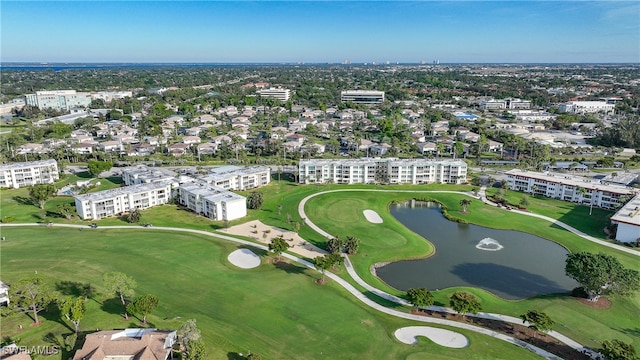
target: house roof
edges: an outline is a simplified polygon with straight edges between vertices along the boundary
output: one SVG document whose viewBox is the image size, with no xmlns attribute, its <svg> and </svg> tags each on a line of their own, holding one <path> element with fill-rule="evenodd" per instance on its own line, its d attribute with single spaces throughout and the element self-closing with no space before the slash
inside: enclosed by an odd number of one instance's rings
<svg viewBox="0 0 640 360">
<path fill-rule="evenodd" d="M 126 329 L 124 330 L 114 330 L 100 331 L 86 336 L 85 342 L 82 348 L 78 350 L 73 358 L 75 360 L 102 360 L 108 358 L 130 356 L 131 359 L 138 360 L 166 360 L 176 337 L 176 331 L 159 331 L 156 329 Z"/>
</svg>

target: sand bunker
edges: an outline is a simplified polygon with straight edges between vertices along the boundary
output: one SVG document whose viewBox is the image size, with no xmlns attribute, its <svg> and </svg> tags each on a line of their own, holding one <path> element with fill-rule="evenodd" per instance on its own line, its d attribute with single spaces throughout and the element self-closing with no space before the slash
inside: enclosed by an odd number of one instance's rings
<svg viewBox="0 0 640 360">
<path fill-rule="evenodd" d="M 378 213 L 372 210 L 364 210 L 363 213 L 365 217 L 369 222 L 373 223 L 378 224 L 383 222 L 383 220 L 379 215 Z"/>
<path fill-rule="evenodd" d="M 469 345 L 468 339 L 462 334 L 448 330 L 438 328 L 423 326 L 413 326 L 409 327 L 406 327 L 396 330 L 394 334 L 398 340 L 406 344 L 417 344 L 417 336 L 423 336 L 428 338 L 435 343 L 442 346 L 453 348 L 463 348 Z"/>
<path fill-rule="evenodd" d="M 228 255 L 228 259 L 232 264 L 238 267 L 245 269 L 254 268 L 260 265 L 261 261 L 259 256 L 254 253 L 251 250 L 244 248 L 234 251 Z"/>
</svg>

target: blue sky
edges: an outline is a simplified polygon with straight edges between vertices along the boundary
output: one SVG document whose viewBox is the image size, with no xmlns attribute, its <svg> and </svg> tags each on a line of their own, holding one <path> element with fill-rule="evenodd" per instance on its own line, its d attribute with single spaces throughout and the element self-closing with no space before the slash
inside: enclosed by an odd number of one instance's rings
<svg viewBox="0 0 640 360">
<path fill-rule="evenodd" d="M 1 30 L 0 61 L 8 62 L 335 62 L 348 59 L 354 62 L 430 62 L 438 58 L 441 63 L 460 62 L 516 63 L 539 62 L 640 62 L 640 1 L 445 1 L 140 1 L 50 1 L 46 2 L 2 0 L 0 11 Z"/>
</svg>

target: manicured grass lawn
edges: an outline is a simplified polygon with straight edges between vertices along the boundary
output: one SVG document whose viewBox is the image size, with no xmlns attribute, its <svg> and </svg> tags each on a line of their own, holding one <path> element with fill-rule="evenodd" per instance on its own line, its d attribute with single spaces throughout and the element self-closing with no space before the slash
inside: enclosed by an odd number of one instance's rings
<svg viewBox="0 0 640 360">
<path fill-rule="evenodd" d="M 305 209 L 310 219 L 329 233 L 341 236 L 357 236 L 361 241 L 360 252 L 351 258 L 359 275 L 370 284 L 396 295 L 404 294 L 391 288 L 370 273 L 370 266 L 377 262 L 428 256 L 431 249 L 422 238 L 410 232 L 390 215 L 387 207 L 391 201 L 414 197 L 418 198 L 429 197 L 446 205 L 451 215 L 465 219 L 472 223 L 496 228 L 522 230 L 558 242 L 572 251 L 604 252 L 615 256 L 627 267 L 640 270 L 640 262 L 638 257 L 589 242 L 548 222 L 488 206 L 474 199 L 467 214 L 461 214 L 459 202 L 464 196 L 456 194 L 436 193 L 424 194 L 418 193 L 340 192 L 321 195 L 310 200 Z M 640 329 L 636 324 L 640 310 L 640 298 L 638 294 L 628 299 L 612 298 L 613 305 L 610 309 L 596 310 L 584 305 L 569 297 L 559 296 L 546 296 L 520 301 L 506 301 L 480 289 L 464 289 L 477 295 L 481 300 L 484 311 L 500 313 L 518 316 L 531 309 L 538 309 L 546 312 L 558 322 L 557 330 L 591 346 L 597 346 L 605 339 L 617 338 L 640 345 Z M 384 224 L 374 224 L 367 222 L 362 213 L 366 209 L 373 209 L 383 218 Z M 435 293 L 436 302 L 442 305 L 448 305 L 448 297 L 457 289 L 446 289 Z M 589 324 L 589 331 L 584 331 L 584 324 Z"/>
<path fill-rule="evenodd" d="M 70 229 L 24 228 L 2 228 L 2 235 L 8 239 L 0 244 L 0 266 L 2 280 L 10 284 L 35 272 L 53 284 L 62 281 L 89 283 L 97 288 L 98 293 L 87 302 L 88 312 L 81 324 L 81 331 L 141 326 L 137 320 L 123 321 L 120 303 L 111 295 L 103 293 L 102 274 L 111 271 L 121 271 L 134 277 L 138 284 L 136 294 L 152 293 L 160 298 L 160 306 L 149 318 L 150 326 L 175 329 L 185 320 L 195 317 L 206 341 L 210 359 L 229 359 L 240 353 L 255 352 L 267 359 L 336 359 L 371 358 L 384 359 L 423 358 L 427 356 L 438 359 L 535 359 L 533 354 L 501 341 L 465 331 L 460 331 L 470 338 L 470 347 L 460 350 L 444 348 L 422 338 L 417 345 L 404 345 L 394 339 L 393 333 L 397 328 L 418 323 L 386 316 L 362 305 L 333 283 L 320 286 L 314 281 L 321 275 L 296 265 L 264 263 L 256 269 L 242 270 L 230 265 L 225 257 L 238 245 L 196 235 L 150 230 Z M 70 333 L 70 329 L 57 319 L 55 311 L 43 314 L 43 324 L 37 327 L 28 326 L 32 319 L 23 314 L 14 314 L 2 319 L 2 336 L 20 339 L 20 344 L 31 346 L 49 344 L 43 339 L 49 332 L 56 336 Z M 62 353 L 59 359 L 66 359 L 69 354 Z M 17 330 L 20 323 L 25 327 L 22 331 Z"/>
</svg>

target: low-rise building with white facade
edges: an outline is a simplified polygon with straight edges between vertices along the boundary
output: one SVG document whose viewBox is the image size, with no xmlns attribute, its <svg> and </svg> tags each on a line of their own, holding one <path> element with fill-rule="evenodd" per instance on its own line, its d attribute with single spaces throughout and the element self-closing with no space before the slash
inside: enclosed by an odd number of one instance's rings
<svg viewBox="0 0 640 360">
<path fill-rule="evenodd" d="M 384 182 L 388 183 L 407 184 L 445 183 L 460 184 L 466 182 L 467 164 L 461 160 L 448 160 L 438 161 L 426 159 L 367 158 L 360 159 L 316 159 L 300 160 L 299 167 L 299 182 L 307 184 L 314 183 L 333 183 L 344 184 L 367 183 L 377 183 Z"/>
<path fill-rule="evenodd" d="M 640 241 L 640 193 L 639 193 L 621 208 L 611 217 L 611 221 L 613 224 L 617 224 L 616 239 L 617 240 L 622 242 L 633 243 Z"/>
<path fill-rule="evenodd" d="M 206 183 L 198 180 L 198 182 L 183 184 L 178 187 L 179 197 L 179 203 L 194 212 L 202 215 L 213 220 L 225 220 L 229 221 L 243 217 L 247 215 L 246 204 L 246 198 L 242 196 L 226 190 Z"/>
<path fill-rule="evenodd" d="M 168 203 L 171 198 L 171 182 L 167 181 L 159 181 L 157 182 L 145 183 L 74 196 L 75 200 L 76 211 L 81 219 L 88 219 L 97 220 L 102 218 L 116 215 L 136 209 L 145 209 L 154 206 Z"/>
<path fill-rule="evenodd" d="M 580 176 L 571 175 L 564 173 L 554 173 L 550 172 L 542 173 L 516 169 L 506 172 L 508 185 L 511 190 L 521 191 L 563 200 L 575 202 L 607 209 L 616 209 L 626 197 L 635 194 L 634 188 L 612 185 L 604 183 L 599 180 Z"/>
<path fill-rule="evenodd" d="M 347 90 L 345 91 L 341 91 L 341 101 L 344 102 L 350 101 L 351 102 L 365 104 L 379 104 L 384 102 L 385 96 L 385 91 L 365 90 Z"/>
<path fill-rule="evenodd" d="M 26 105 L 36 106 L 41 109 L 45 109 L 50 108 L 56 110 L 65 110 L 67 111 L 76 108 L 87 108 L 91 103 L 91 97 L 89 93 L 79 93 L 74 90 L 55 90 L 53 91 L 38 91 L 34 94 L 29 94 L 25 95 L 25 101 Z"/>
<path fill-rule="evenodd" d="M 237 166 L 224 166 L 211 169 L 209 174 L 199 177 L 199 179 L 209 184 L 228 190 L 242 191 L 262 186 L 269 184 L 271 175 L 269 167 L 265 166 L 239 167 Z"/>
<path fill-rule="evenodd" d="M 613 114 L 615 109 L 615 104 L 611 104 L 605 101 L 569 101 L 569 102 L 560 104 L 558 108 L 560 111 L 570 113 L 596 113 L 601 112 L 605 114 Z"/>
<path fill-rule="evenodd" d="M 257 95 L 258 93 L 261 97 L 270 98 L 274 98 L 279 100 L 284 103 L 290 99 L 290 89 L 282 88 L 270 88 L 268 89 L 262 89 L 257 91 Z"/>
<path fill-rule="evenodd" d="M 497 99 L 482 100 L 479 105 L 480 105 L 480 109 L 489 110 L 512 109 L 530 109 L 531 105 L 531 101 L 514 98 L 506 98 L 508 99 L 495 100 Z"/>
<path fill-rule="evenodd" d="M 43 160 L 28 162 L 5 164 L 0 165 L 0 188 L 17 188 L 39 184 L 48 184 L 53 183 L 59 179 L 58 167 L 56 160 L 50 159 L 48 160 Z"/>
<path fill-rule="evenodd" d="M 162 181 L 176 181 L 176 174 L 172 171 L 160 168 L 152 168 L 145 165 L 136 165 L 132 166 L 121 168 L 121 172 L 123 183 L 127 186 Z"/>
</svg>

